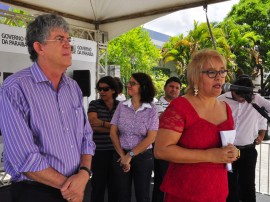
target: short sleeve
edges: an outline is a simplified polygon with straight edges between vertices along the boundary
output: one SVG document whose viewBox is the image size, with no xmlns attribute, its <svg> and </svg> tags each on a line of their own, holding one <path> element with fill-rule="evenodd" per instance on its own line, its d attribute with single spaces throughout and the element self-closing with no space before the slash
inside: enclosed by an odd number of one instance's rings
<svg viewBox="0 0 270 202">
<path fill-rule="evenodd" d="M 258 130 L 267 130 L 267 119 L 262 116 L 259 117 L 258 126 Z"/>
<path fill-rule="evenodd" d="M 122 102 L 120 103 L 119 103 L 115 111 L 111 121 L 110 124 L 114 125 L 118 125 L 118 121 L 120 116 L 120 109 L 123 102 Z"/>
<path fill-rule="evenodd" d="M 88 113 L 91 112 L 97 112 L 96 100 L 94 100 L 90 102 L 88 109 Z"/>
<path fill-rule="evenodd" d="M 162 115 L 161 114 L 160 119 L 159 128 L 167 129 L 175 131 L 181 133 L 183 132 L 184 124 L 185 124 L 183 112 L 182 114 L 180 110 L 179 111 L 179 106 L 177 106 L 177 103 L 173 102 L 172 102 Z"/>
<path fill-rule="evenodd" d="M 149 130 L 153 130 L 157 131 L 159 126 L 159 121 L 158 116 L 157 109 L 155 105 L 152 105 L 152 108 L 150 116 L 150 125 Z"/>
</svg>

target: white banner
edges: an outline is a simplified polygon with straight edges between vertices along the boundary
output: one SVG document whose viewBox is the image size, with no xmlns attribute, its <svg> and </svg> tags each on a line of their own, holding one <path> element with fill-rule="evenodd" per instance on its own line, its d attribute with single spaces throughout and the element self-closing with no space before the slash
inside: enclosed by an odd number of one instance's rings
<svg viewBox="0 0 270 202">
<path fill-rule="evenodd" d="M 17 53 L 28 54 L 27 47 L 25 41 L 26 29 L 24 28 L 14 27 L 6 25 L 0 24 L 0 51 L 7 52 Z"/>
<path fill-rule="evenodd" d="M 0 24 L 0 51 L 6 52 L 17 53 L 25 54 L 29 54 L 27 48 L 25 41 L 26 29 L 24 28 L 14 27 L 6 25 Z M 97 43 L 94 41 L 76 38 L 72 38 L 72 42 L 71 44 L 73 47 L 72 56 L 72 60 L 91 62 L 95 63 L 96 62 L 97 52 Z"/>
<path fill-rule="evenodd" d="M 88 40 L 76 38 L 72 38 L 72 44 L 73 48 L 72 53 L 72 60 L 76 60 L 81 61 L 91 62 L 95 63 L 96 62 L 97 52 L 97 42 Z"/>
</svg>

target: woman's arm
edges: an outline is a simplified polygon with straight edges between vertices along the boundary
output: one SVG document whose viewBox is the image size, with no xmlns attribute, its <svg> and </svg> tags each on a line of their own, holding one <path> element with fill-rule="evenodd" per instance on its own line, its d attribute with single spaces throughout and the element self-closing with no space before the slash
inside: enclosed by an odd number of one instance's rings
<svg viewBox="0 0 270 202">
<path fill-rule="evenodd" d="M 181 147 L 177 144 L 182 134 L 183 133 L 176 132 L 172 130 L 166 129 L 159 129 L 157 135 L 155 143 L 154 154 L 156 158 L 165 160 L 176 163 L 199 163 L 203 162 L 222 163 L 230 163 L 237 160 L 238 154 L 238 150 L 235 146 L 231 145 L 231 144 L 225 147 L 220 148 L 202 149 L 189 149 Z"/>
<path fill-rule="evenodd" d="M 125 154 L 125 153 L 120 144 L 119 136 L 118 131 L 118 127 L 115 125 L 111 125 L 110 133 L 110 137 L 115 148 L 117 153 L 118 153 L 120 157 L 124 156 Z"/>
<path fill-rule="evenodd" d="M 99 119 L 98 120 L 98 116 L 96 112 L 89 112 L 88 115 L 88 119 L 92 128 L 94 132 L 103 133 L 110 132 L 110 130 L 111 124 L 109 122 L 103 121 Z"/>
<path fill-rule="evenodd" d="M 132 149 L 132 150 L 135 155 L 135 156 L 141 153 L 146 150 L 149 146 L 151 144 L 154 142 L 156 137 L 157 131 L 151 130 L 150 129 L 147 133 L 147 135 L 137 146 Z M 125 165 L 129 164 L 132 158 L 128 152 L 124 157 L 121 158 L 121 163 Z"/>
</svg>

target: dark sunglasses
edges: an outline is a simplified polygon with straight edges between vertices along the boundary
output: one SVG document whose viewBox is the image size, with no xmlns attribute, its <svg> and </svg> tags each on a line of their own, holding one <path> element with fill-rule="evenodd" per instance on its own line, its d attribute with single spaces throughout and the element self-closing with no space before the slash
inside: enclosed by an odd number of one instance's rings
<svg viewBox="0 0 270 202">
<path fill-rule="evenodd" d="M 99 87 L 98 86 L 97 91 L 101 92 L 102 91 L 106 92 L 110 90 L 110 87 Z"/>
</svg>

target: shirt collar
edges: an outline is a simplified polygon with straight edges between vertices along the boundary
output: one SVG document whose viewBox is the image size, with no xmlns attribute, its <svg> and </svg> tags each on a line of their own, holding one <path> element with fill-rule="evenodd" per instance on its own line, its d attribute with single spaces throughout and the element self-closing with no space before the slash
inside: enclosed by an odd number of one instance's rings
<svg viewBox="0 0 270 202">
<path fill-rule="evenodd" d="M 162 96 L 160 98 L 160 102 L 162 102 L 164 104 L 169 104 L 169 102 L 164 98 L 166 97 Z"/>
<path fill-rule="evenodd" d="M 152 108 L 151 104 L 149 103 L 143 103 L 139 108 L 138 110 L 142 110 L 146 108 Z M 131 99 L 129 99 L 125 101 L 124 100 L 123 104 L 128 106 L 130 109 L 132 105 Z"/>
<path fill-rule="evenodd" d="M 225 93 L 225 97 L 230 100 L 232 100 L 236 102 L 239 102 L 233 98 L 232 93 L 230 90 L 229 92 L 227 92 Z"/>
<path fill-rule="evenodd" d="M 233 99 L 231 91 L 227 92 L 226 91 L 225 96 L 226 98 Z"/>
<path fill-rule="evenodd" d="M 31 68 L 31 71 L 34 79 L 36 83 L 42 82 L 49 81 L 48 79 L 41 69 L 37 63 L 38 62 L 34 62 Z M 67 76 L 64 74 L 62 74 L 62 77 L 60 82 L 63 81 L 65 83 L 67 83 Z"/>
</svg>

